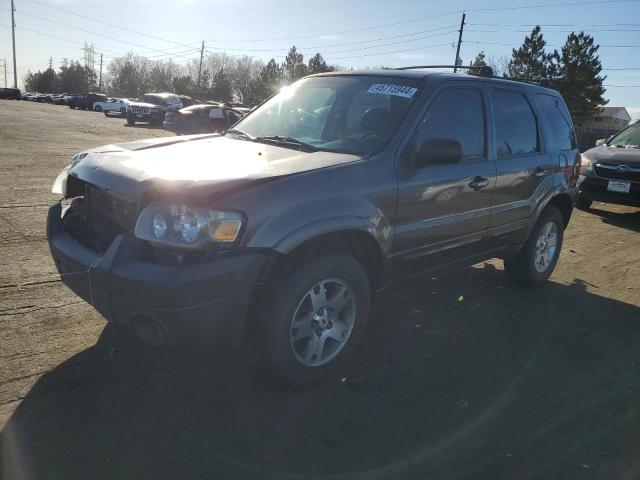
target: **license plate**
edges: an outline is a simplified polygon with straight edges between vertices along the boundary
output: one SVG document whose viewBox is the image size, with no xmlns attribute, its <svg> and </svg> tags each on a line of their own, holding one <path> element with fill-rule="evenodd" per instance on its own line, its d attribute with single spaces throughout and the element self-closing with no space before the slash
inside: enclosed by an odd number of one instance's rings
<svg viewBox="0 0 640 480">
<path fill-rule="evenodd" d="M 608 183 L 607 190 L 610 191 L 620 193 L 629 193 L 630 189 L 630 182 L 617 181 L 609 180 Z"/>
</svg>

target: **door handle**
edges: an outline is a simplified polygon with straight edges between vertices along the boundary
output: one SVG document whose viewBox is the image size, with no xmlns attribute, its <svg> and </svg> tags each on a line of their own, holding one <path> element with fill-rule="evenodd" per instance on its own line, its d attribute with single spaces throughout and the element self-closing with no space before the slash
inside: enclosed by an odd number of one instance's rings
<svg viewBox="0 0 640 480">
<path fill-rule="evenodd" d="M 537 167 L 533 174 L 535 177 L 540 178 L 544 177 L 547 173 L 547 170 L 541 167 Z"/>
<path fill-rule="evenodd" d="M 489 179 L 480 176 L 476 176 L 470 183 L 469 181 L 469 187 L 473 188 L 472 189 L 477 191 L 489 185 Z"/>
</svg>

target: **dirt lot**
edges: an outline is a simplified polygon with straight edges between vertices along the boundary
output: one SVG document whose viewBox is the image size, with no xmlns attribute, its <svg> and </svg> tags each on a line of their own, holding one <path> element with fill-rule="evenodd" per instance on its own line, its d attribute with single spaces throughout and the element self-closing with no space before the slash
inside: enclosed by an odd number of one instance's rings
<svg viewBox="0 0 640 480">
<path fill-rule="evenodd" d="M 48 192 L 55 175 L 79 150 L 102 144 L 164 134 L 159 130 L 126 127 L 123 120 L 50 105 L 0 100 L 0 357 L 1 478 L 12 479 L 306 478 L 312 476 L 337 478 L 506 479 L 623 479 L 640 478 L 640 212 L 636 209 L 599 205 L 590 213 L 576 211 L 567 231 L 559 265 L 547 286 L 534 291 L 517 290 L 506 281 L 500 262 L 491 262 L 436 278 L 417 279 L 396 287 L 377 305 L 375 319 L 358 356 L 346 375 L 306 391 L 292 392 L 272 382 L 250 365 L 250 353 L 232 356 L 150 349 L 113 330 L 88 306 L 69 292 L 56 277 L 45 239 L 46 208 L 55 198 Z"/>
</svg>

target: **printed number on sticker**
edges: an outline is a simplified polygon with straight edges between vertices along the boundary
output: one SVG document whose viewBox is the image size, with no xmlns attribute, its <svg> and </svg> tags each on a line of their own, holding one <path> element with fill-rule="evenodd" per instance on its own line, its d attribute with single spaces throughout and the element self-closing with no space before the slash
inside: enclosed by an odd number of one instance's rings
<svg viewBox="0 0 640 480">
<path fill-rule="evenodd" d="M 406 98 L 411 98 L 417 92 L 417 88 L 407 86 L 390 84 L 374 84 L 366 91 L 369 93 L 378 94 L 382 94 L 405 97 Z"/>
</svg>

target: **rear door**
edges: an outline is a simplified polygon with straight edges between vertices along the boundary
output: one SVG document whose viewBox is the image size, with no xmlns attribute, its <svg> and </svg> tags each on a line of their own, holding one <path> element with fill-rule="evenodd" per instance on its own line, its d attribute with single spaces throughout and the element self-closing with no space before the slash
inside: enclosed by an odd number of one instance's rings
<svg viewBox="0 0 640 480">
<path fill-rule="evenodd" d="M 496 160 L 497 178 L 490 224 L 490 234 L 492 242 L 495 246 L 519 242 L 537 205 L 548 189 L 548 182 L 552 182 L 552 172 L 553 164 L 539 127 L 539 121 L 524 90 L 513 88 L 491 87 L 491 96 L 494 155 Z"/>
<path fill-rule="evenodd" d="M 395 261 L 396 276 L 411 274 L 474 255 L 484 250 L 490 215 L 492 194 L 495 183 L 495 165 L 488 157 L 487 121 L 485 95 L 482 83 L 467 82 L 445 86 L 434 94 L 410 142 L 410 150 L 428 140 L 439 139 L 456 140 L 462 147 L 462 158 L 457 164 L 432 164 L 416 167 L 404 155 L 398 166 L 399 189 L 397 214 L 395 225 Z"/>
<path fill-rule="evenodd" d="M 575 166 L 579 153 L 575 134 L 571 117 L 563 100 L 557 96 L 539 93 L 535 95 L 537 102 L 538 109 L 544 121 L 543 129 L 545 130 L 549 152 L 554 163 L 554 171 L 564 171 L 567 176 L 566 182 L 571 185 L 575 172 Z"/>
</svg>

